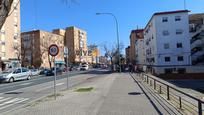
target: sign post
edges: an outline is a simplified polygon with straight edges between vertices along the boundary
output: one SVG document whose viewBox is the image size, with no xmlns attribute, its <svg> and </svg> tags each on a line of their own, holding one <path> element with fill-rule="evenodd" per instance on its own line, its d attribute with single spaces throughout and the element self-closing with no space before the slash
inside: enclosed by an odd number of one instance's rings
<svg viewBox="0 0 204 115">
<path fill-rule="evenodd" d="M 55 56 L 57 56 L 59 52 L 59 47 L 55 44 L 51 44 L 53 45 L 50 45 L 49 49 L 49 53 L 54 59 L 54 69 L 55 67 L 54 72 L 55 70 L 54 75 L 54 91 L 55 101 L 56 99 L 56 67 L 55 60 Z"/>
<path fill-rule="evenodd" d="M 67 69 L 66 67 L 67 75 L 67 89 L 69 89 L 69 78 L 68 80 L 69 76 L 68 61 L 68 48 L 66 46 L 64 49 L 64 55 L 66 58 L 66 63 L 67 61 L 66 65 Z"/>
</svg>

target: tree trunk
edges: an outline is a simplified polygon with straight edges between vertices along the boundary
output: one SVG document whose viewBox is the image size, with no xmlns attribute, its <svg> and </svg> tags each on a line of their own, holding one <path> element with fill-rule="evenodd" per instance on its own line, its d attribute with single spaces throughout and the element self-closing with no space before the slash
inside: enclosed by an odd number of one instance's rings
<svg viewBox="0 0 204 115">
<path fill-rule="evenodd" d="M 0 0 L 0 8 L 1 6 L 0 13 L 0 29 L 1 29 L 6 20 L 6 19 L 8 16 L 11 9 L 11 8 L 13 1 L 14 0 Z"/>
<path fill-rule="evenodd" d="M 51 60 L 52 61 L 51 59 L 50 61 L 50 56 L 48 52 L 48 60 L 50 68 L 51 70 L 52 66 Z"/>
<path fill-rule="evenodd" d="M 110 57 L 111 61 L 111 71 L 113 71 L 113 57 Z"/>
</svg>

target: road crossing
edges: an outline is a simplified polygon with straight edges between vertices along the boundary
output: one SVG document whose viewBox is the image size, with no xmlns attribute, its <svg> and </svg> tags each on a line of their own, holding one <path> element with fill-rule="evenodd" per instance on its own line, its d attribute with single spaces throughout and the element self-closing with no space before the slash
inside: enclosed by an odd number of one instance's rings
<svg viewBox="0 0 204 115">
<path fill-rule="evenodd" d="M 25 102 L 29 100 L 29 98 L 22 98 L 8 97 L 0 97 L 0 112 L 4 110 L 4 109 L 13 108 L 11 107 Z"/>
</svg>

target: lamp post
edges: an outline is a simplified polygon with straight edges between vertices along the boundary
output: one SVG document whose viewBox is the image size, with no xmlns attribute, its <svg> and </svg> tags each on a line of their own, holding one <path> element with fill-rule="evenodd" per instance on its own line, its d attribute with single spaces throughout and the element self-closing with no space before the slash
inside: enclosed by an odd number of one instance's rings
<svg viewBox="0 0 204 115">
<path fill-rule="evenodd" d="M 118 51 L 118 55 L 119 65 L 119 70 L 120 68 L 119 72 L 121 72 L 121 65 L 120 56 L 120 52 L 119 39 L 119 31 L 118 22 L 116 16 L 112 13 L 96 13 L 96 15 L 109 15 L 113 17 L 115 21 L 116 25 L 117 39 L 117 44 L 118 48 L 117 46 Z"/>
</svg>

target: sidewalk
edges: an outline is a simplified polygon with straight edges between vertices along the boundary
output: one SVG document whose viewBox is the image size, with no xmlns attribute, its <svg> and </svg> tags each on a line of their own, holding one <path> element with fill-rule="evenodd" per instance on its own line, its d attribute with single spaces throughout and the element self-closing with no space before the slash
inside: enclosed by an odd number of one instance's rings
<svg viewBox="0 0 204 115">
<path fill-rule="evenodd" d="M 125 73 L 118 74 L 117 72 L 113 74 L 109 74 L 105 77 L 100 77 L 91 79 L 86 83 L 76 87 L 93 87 L 94 89 L 90 92 L 75 92 L 73 88 L 72 90 L 60 92 L 64 96 L 59 96 L 56 101 L 51 98 L 44 101 L 39 102 L 16 111 L 6 114 L 7 115 L 157 115 L 158 113 L 148 99 L 144 94 L 140 88 L 130 76 L 129 74 Z"/>
</svg>

